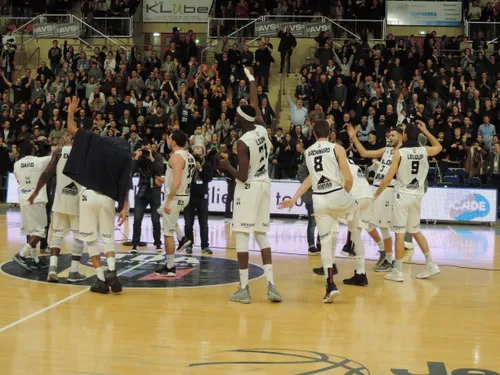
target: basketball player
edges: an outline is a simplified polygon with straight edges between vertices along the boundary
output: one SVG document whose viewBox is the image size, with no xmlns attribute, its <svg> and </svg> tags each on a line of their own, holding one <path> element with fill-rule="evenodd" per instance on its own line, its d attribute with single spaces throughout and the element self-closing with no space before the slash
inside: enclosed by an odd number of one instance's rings
<svg viewBox="0 0 500 375">
<path fill-rule="evenodd" d="M 326 293 L 323 299 L 323 303 L 332 303 L 336 297 L 340 294 L 334 282 L 334 275 L 338 273 L 335 261 L 335 251 L 337 235 L 339 231 L 339 217 L 346 216 L 355 246 L 363 248 L 360 232 L 358 228 L 359 216 L 359 206 L 350 192 L 353 186 L 353 177 L 350 170 L 345 150 L 342 146 L 329 142 L 330 126 L 326 120 L 315 121 L 313 132 L 317 142 L 305 151 L 305 159 L 310 175 L 302 184 L 292 199 L 283 201 L 279 208 L 292 208 L 300 197 L 312 186 L 313 194 L 313 202 L 321 244 L 321 258 L 326 280 Z"/>
<path fill-rule="evenodd" d="M 48 201 L 47 190 L 43 190 L 30 205 L 29 198 L 35 189 L 38 179 L 51 160 L 51 156 L 41 157 L 34 156 L 35 148 L 32 142 L 26 139 L 19 146 L 19 151 L 21 158 L 14 165 L 14 174 L 19 185 L 19 199 L 21 214 L 21 231 L 23 235 L 28 236 L 27 242 L 18 254 L 13 257 L 14 261 L 27 270 L 30 271 L 42 268 L 41 262 L 37 255 L 36 247 L 42 238 L 46 238 L 46 230 L 47 220 L 46 205 Z M 28 255 L 32 258 L 34 262 L 29 264 L 27 259 Z"/>
<path fill-rule="evenodd" d="M 29 202 L 32 204 L 40 191 L 46 184 L 52 176 L 56 175 L 56 186 L 54 196 L 52 226 L 51 254 L 49 270 L 47 281 L 52 282 L 58 282 L 58 257 L 60 253 L 63 239 L 71 231 L 74 237 L 72 248 L 72 257 L 71 268 L 67 280 L 70 283 L 86 280 L 86 276 L 78 272 L 80 262 L 84 247 L 83 242 L 78 238 L 79 224 L 79 194 L 80 186 L 68 177 L 62 173 L 71 150 L 72 141 L 70 137 L 63 136 L 64 146 L 58 149 L 52 154 L 52 159 L 47 167 L 40 177 L 35 190 L 29 198 Z"/>
<path fill-rule="evenodd" d="M 383 244 L 381 240 L 375 227 L 369 234 L 379 246 L 379 259 L 375 266 L 375 272 L 389 272 L 393 269 L 392 258 L 392 238 L 390 233 L 393 196 L 392 191 L 395 182 L 394 180 L 389 184 L 388 188 L 379 199 L 375 200 L 373 204 L 373 209 L 375 220 L 374 224 L 380 228 L 382 234 Z M 399 128 L 392 128 L 389 134 L 389 146 L 376 150 L 366 150 L 357 137 L 356 129 L 350 124 L 348 127 L 348 133 L 361 157 L 377 159 L 381 159 L 381 163 L 377 170 L 373 183 L 374 189 L 378 189 L 379 185 L 386 175 L 392 163 L 393 154 L 402 145 L 402 130 Z"/>
<path fill-rule="evenodd" d="M 187 135 L 182 130 L 175 130 L 168 139 L 168 146 L 173 152 L 167 164 L 167 168 L 165 176 L 165 200 L 163 206 L 163 215 L 162 215 L 166 257 L 166 264 L 159 269 L 155 270 L 155 274 L 162 276 L 176 277 L 175 256 L 176 247 L 175 249 L 174 234 L 176 233 L 177 221 L 182 210 L 189 204 L 190 196 L 191 183 L 196 167 L 196 162 L 194 158 L 185 148 L 188 141 Z"/>
<path fill-rule="evenodd" d="M 392 182 L 396 175 L 396 182 L 393 195 L 392 225 L 396 241 L 395 247 L 396 253 L 395 266 L 390 274 L 385 275 L 385 279 L 400 282 L 404 281 L 402 262 L 404 251 L 404 242 L 405 232 L 409 232 L 414 238 L 424 254 L 426 261 L 426 270 L 416 276 L 420 279 L 428 278 L 440 272 L 439 268 L 432 260 L 427 240 L 420 230 L 421 210 L 421 201 L 424 195 L 425 183 L 429 168 L 428 158 L 436 155 L 442 150 L 442 146 L 427 129 L 423 121 L 417 120 L 418 127 L 413 123 L 407 124 L 405 130 L 406 141 L 400 149 L 394 152 L 391 167 L 384 178 L 374 196 L 375 200 L 380 199 L 384 191 Z M 421 147 L 418 140 L 420 130 L 430 140 L 431 146 Z"/>
<path fill-rule="evenodd" d="M 282 297 L 274 285 L 271 250 L 267 235 L 270 224 L 270 180 L 268 170 L 268 158 L 271 145 L 266 130 L 258 104 L 257 89 L 254 77 L 248 68 L 243 68 L 250 84 L 250 98 L 252 105 L 239 105 L 235 119 L 235 127 L 243 130 L 243 136 L 237 141 L 238 169 L 231 166 L 228 159 L 222 159 L 220 163 L 221 168 L 227 170 L 236 180 L 236 184 L 234 196 L 233 231 L 236 232 L 236 246 L 240 272 L 240 288 L 228 297 L 231 301 L 249 304 L 251 300 L 248 283 L 248 267 L 249 259 L 248 248 L 250 233 L 254 233 L 254 238 L 261 250 L 261 254 L 268 285 L 268 299 L 272 302 L 282 302 Z"/>
<path fill-rule="evenodd" d="M 62 173 L 82 186 L 79 202 L 79 234 L 80 240 L 87 242 L 89 255 L 97 276 L 95 284 L 91 286 L 90 291 L 97 293 L 108 294 L 110 289 L 114 293 L 120 293 L 123 289 L 117 277 L 115 255 L 114 222 L 115 214 L 115 201 L 118 202 L 119 218 L 118 223 L 119 227 L 125 222 L 128 209 L 128 194 L 132 187 L 131 178 L 132 159 L 128 143 L 123 138 L 105 137 L 78 128 L 73 115 L 78 109 L 78 99 L 74 97 L 68 107 L 68 133 L 74 136 L 73 146 Z M 100 251 L 97 240 L 99 235 L 104 245 L 104 251 L 106 256 L 108 269 L 105 274 L 101 262 Z"/>
</svg>

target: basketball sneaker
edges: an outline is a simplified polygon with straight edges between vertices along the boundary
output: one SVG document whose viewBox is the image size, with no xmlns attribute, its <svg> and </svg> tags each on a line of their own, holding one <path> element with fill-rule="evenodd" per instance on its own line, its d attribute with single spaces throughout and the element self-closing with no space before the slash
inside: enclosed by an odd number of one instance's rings
<svg viewBox="0 0 500 375">
<path fill-rule="evenodd" d="M 43 248 L 40 249 L 40 253 L 45 254 L 46 254 L 50 253 L 50 249 L 47 245 L 47 247 Z"/>
<path fill-rule="evenodd" d="M 379 259 L 378 259 L 376 264 L 374 268 L 375 269 L 382 264 L 383 264 L 386 258 L 385 253 L 385 251 L 379 251 Z"/>
<path fill-rule="evenodd" d="M 193 248 L 190 246 L 186 248 L 186 255 L 192 255 L 193 253 Z"/>
<path fill-rule="evenodd" d="M 208 247 L 202 249 L 202 254 L 207 255 L 211 255 L 213 254 L 212 250 Z"/>
<path fill-rule="evenodd" d="M 27 262 L 27 258 L 23 257 L 19 254 L 17 254 L 11 259 L 26 270 L 31 272 L 32 270 L 28 264 Z"/>
<path fill-rule="evenodd" d="M 176 275 L 176 267 L 168 268 L 166 264 L 163 267 L 154 271 L 156 275 L 161 276 L 171 277 L 175 277 Z"/>
<path fill-rule="evenodd" d="M 391 273 L 385 275 L 384 278 L 384 279 L 397 282 L 403 282 L 404 280 L 404 276 L 403 272 L 394 267 L 391 272 Z"/>
<path fill-rule="evenodd" d="M 323 299 L 323 303 L 333 303 L 335 298 L 340 295 L 340 291 L 337 288 L 334 282 L 328 282 L 327 280 L 326 293 Z"/>
<path fill-rule="evenodd" d="M 440 273 L 440 269 L 438 265 L 434 263 L 430 262 L 431 263 L 427 263 L 425 267 L 426 268 L 424 272 L 421 273 L 416 276 L 419 279 L 424 279 L 428 278 L 432 276 Z"/>
<path fill-rule="evenodd" d="M 353 242 L 351 240 L 349 243 L 345 244 L 341 251 L 341 254 L 347 257 L 355 257 L 356 255 L 355 250 L 354 252 L 355 247 Z"/>
<path fill-rule="evenodd" d="M 69 274 L 67 280 L 70 283 L 74 283 L 85 280 L 87 277 L 84 275 L 78 272 L 69 272 Z"/>
<path fill-rule="evenodd" d="M 138 252 L 137 245 L 133 245 L 130 251 L 130 254 L 137 254 Z"/>
<path fill-rule="evenodd" d="M 248 284 L 243 290 L 240 286 L 236 292 L 229 295 L 229 299 L 234 302 L 239 302 L 245 304 L 249 304 L 251 301 Z"/>
<path fill-rule="evenodd" d="M 313 272 L 317 275 L 324 276 L 324 269 L 323 267 L 319 267 L 317 268 L 313 268 Z M 334 264 L 332 265 L 333 275 L 337 275 L 338 274 L 338 270 L 336 264 Z"/>
<path fill-rule="evenodd" d="M 49 270 L 47 278 L 48 283 L 49 282 L 54 282 L 54 283 L 58 282 L 57 266 L 49 266 Z"/>
<path fill-rule="evenodd" d="M 343 282 L 344 284 L 349 285 L 362 286 L 366 286 L 368 285 L 368 281 L 366 275 L 367 274 L 358 274 L 357 271 L 354 271 L 354 275 L 352 278 L 348 279 L 344 279 Z"/>
<path fill-rule="evenodd" d="M 44 262 L 39 258 L 39 261 L 37 262 L 33 259 L 31 258 L 27 260 L 27 262 L 28 266 L 32 269 L 30 270 L 39 270 L 50 267 L 49 266 L 49 264 Z"/>
<path fill-rule="evenodd" d="M 381 264 L 377 266 L 376 266 L 374 270 L 377 272 L 391 272 L 394 267 L 394 265 L 390 262 L 385 259 L 384 258 L 384 262 Z"/>
<path fill-rule="evenodd" d="M 308 255 L 313 255 L 311 256 L 319 255 L 320 253 L 320 249 L 319 251 L 316 247 L 312 246 L 308 248 Z"/>
<path fill-rule="evenodd" d="M 176 251 L 181 251 L 187 248 L 192 245 L 192 242 L 185 237 L 187 236 L 184 236 L 179 242 L 178 246 Z"/>
<path fill-rule="evenodd" d="M 106 282 L 101 280 L 98 277 L 97 280 L 90 288 L 90 291 L 94 293 L 108 294 L 109 292 L 109 286 Z"/>
<path fill-rule="evenodd" d="M 122 292 L 122 286 L 118 279 L 116 270 L 112 271 L 108 270 L 105 274 L 106 281 L 110 288 L 113 293 L 118 293 Z"/>
<path fill-rule="evenodd" d="M 278 291 L 277 290 L 275 285 L 269 282 L 268 285 L 268 300 L 272 302 L 280 302 L 282 301 L 282 297 Z"/>
</svg>

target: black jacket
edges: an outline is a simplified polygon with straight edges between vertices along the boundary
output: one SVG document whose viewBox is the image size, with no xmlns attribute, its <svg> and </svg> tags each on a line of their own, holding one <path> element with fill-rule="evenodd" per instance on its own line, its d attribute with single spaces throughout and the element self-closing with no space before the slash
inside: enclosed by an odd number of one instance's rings
<svg viewBox="0 0 500 375">
<path fill-rule="evenodd" d="M 155 176 L 163 176 L 163 160 L 160 154 L 156 152 L 153 152 L 154 161 L 148 160 L 145 163 L 142 159 L 132 161 L 132 175 L 138 174 L 139 178 L 138 187 L 144 187 L 145 191 L 152 189 L 159 190 L 160 188 L 155 181 Z"/>
<path fill-rule="evenodd" d="M 286 32 L 280 31 L 277 36 L 281 39 L 278 49 L 279 52 L 287 52 L 291 50 L 297 46 L 297 42 L 295 36 L 294 37 L 291 33 L 289 34 L 284 33 Z"/>
<path fill-rule="evenodd" d="M 214 174 L 214 170 L 212 164 L 206 161 L 205 160 L 201 166 L 201 171 L 197 169 L 193 177 L 191 187 L 191 192 L 190 194 L 191 198 L 206 199 L 208 198 L 208 193 L 209 183 L 213 180 Z"/>
</svg>

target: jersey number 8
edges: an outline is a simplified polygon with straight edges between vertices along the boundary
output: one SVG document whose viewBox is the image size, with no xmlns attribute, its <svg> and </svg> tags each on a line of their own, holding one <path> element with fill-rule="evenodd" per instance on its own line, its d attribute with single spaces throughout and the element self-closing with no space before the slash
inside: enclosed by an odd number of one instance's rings
<svg viewBox="0 0 500 375">
<path fill-rule="evenodd" d="M 314 168 L 315 172 L 322 172 L 323 170 L 322 156 L 316 156 L 314 159 Z"/>
</svg>

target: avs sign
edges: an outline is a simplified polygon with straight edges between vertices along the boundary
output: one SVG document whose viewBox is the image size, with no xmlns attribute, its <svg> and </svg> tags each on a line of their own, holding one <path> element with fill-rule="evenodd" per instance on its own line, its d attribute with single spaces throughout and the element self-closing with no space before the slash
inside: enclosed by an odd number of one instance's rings
<svg viewBox="0 0 500 375">
<path fill-rule="evenodd" d="M 200 23 L 208 21 L 208 16 L 212 3 L 210 0 L 188 0 L 184 1 L 172 0 L 143 0 L 143 22 L 188 22 Z"/>
<path fill-rule="evenodd" d="M 73 24 L 68 23 L 64 24 L 33 24 L 33 36 L 37 38 L 79 38 L 81 31 L 79 24 Z"/>
<path fill-rule="evenodd" d="M 266 21 L 264 22 L 255 22 L 255 35 L 261 37 L 267 37 L 265 36 L 273 37 L 277 36 L 277 35 L 280 30 L 285 31 L 288 26 L 291 30 L 291 32 L 296 38 L 314 37 L 318 36 L 321 31 L 331 32 L 331 24 L 318 22 L 318 23 L 285 22 L 271 21 Z"/>
</svg>

